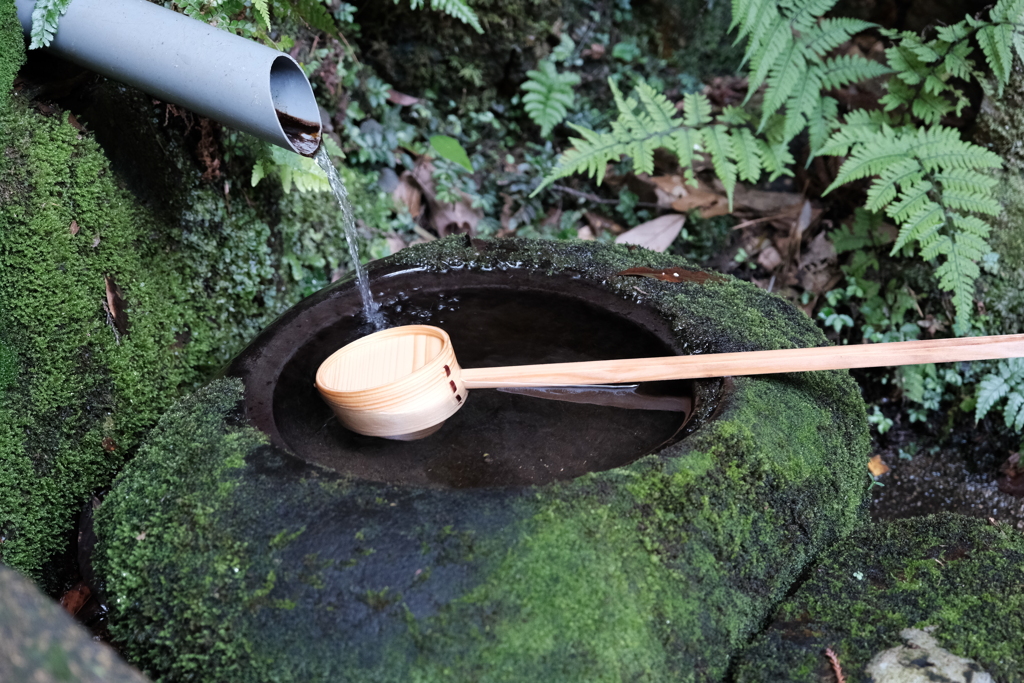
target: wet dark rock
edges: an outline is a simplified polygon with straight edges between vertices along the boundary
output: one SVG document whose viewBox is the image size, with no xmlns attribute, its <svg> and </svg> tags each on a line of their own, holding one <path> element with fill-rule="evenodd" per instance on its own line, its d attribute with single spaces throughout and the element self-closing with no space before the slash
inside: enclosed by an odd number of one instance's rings
<svg viewBox="0 0 1024 683">
<path fill-rule="evenodd" d="M 454 434 L 457 420 L 423 442 L 419 455 L 341 435 L 308 396 L 318 356 L 363 329 L 354 282 L 332 285 L 285 314 L 235 361 L 231 378 L 214 382 L 169 410 L 96 512 L 95 576 L 106 584 L 112 635 L 145 671 L 169 680 L 468 681 L 721 680 L 735 645 L 748 640 L 813 559 L 848 533 L 864 512 L 867 433 L 863 404 L 851 379 L 842 371 L 694 382 L 697 409 L 678 442 L 662 445 L 679 427 L 679 414 L 623 411 L 641 424 L 598 457 L 566 473 L 552 473 L 544 446 L 550 439 L 580 453 L 599 451 L 585 436 L 612 419 L 603 408 L 558 403 L 476 390 L 462 413 L 500 433 L 490 441 L 504 471 L 494 476 Z M 399 319 L 419 313 L 465 337 L 455 347 L 467 365 L 525 360 L 659 353 L 703 353 L 819 345 L 827 342 L 810 320 L 782 300 L 739 281 L 674 283 L 615 276 L 626 268 L 683 266 L 679 259 L 640 250 L 591 244 L 518 241 L 483 242 L 457 237 L 404 251 L 371 267 L 371 281 Z M 502 332 L 490 338 L 460 318 L 462 307 Z M 545 301 L 553 307 L 532 329 L 526 322 Z M 570 339 L 573 324 L 590 330 L 580 341 Z M 500 402 L 537 400 L 538 410 Z M 558 342 L 544 344 L 544 328 L 556 331 Z M 327 430 L 328 436 L 302 433 L 305 425 Z M 472 416 L 473 402 L 493 414 Z M 469 305 L 484 291 L 486 306 Z M 512 416 L 519 427 L 500 432 Z"/>
</svg>

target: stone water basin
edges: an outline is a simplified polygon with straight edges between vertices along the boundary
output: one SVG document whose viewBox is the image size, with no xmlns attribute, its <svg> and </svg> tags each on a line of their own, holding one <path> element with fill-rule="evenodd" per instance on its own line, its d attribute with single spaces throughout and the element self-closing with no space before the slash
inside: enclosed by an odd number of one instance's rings
<svg viewBox="0 0 1024 683">
<path fill-rule="evenodd" d="M 353 435 L 340 428 L 311 385 L 315 368 L 335 348 L 366 333 L 353 283 L 337 283 L 301 303 L 262 333 L 232 365 L 226 378 L 212 383 L 168 412 L 97 512 L 96 574 L 106 582 L 113 635 L 148 674 L 178 680 L 482 681 L 721 680 L 735 650 L 756 630 L 814 557 L 849 532 L 860 517 L 866 490 L 867 424 L 858 391 L 846 372 L 831 372 L 675 383 L 665 391 L 692 399 L 692 414 L 609 408 L 477 390 L 439 432 L 420 442 L 390 442 Z M 473 242 L 457 237 L 410 249 L 370 267 L 371 280 L 392 324 L 427 322 L 447 328 L 464 366 L 823 345 L 827 342 L 808 318 L 778 298 L 739 281 L 695 276 L 679 283 L 619 275 L 630 267 L 687 267 L 679 259 L 640 250 L 594 244 L 517 241 Z"/>
</svg>

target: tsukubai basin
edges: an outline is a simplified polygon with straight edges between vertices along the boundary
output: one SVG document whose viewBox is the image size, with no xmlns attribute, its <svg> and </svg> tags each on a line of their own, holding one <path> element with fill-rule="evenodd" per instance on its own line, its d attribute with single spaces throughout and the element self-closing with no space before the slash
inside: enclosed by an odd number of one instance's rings
<svg viewBox="0 0 1024 683">
<path fill-rule="evenodd" d="M 317 390 L 317 370 L 336 350 L 370 333 L 354 283 L 342 281 L 304 300 L 259 335 L 220 378 L 170 410 L 97 511 L 97 573 L 108 588 L 112 627 L 131 659 L 152 675 L 218 681 L 558 681 L 568 683 L 621 680 L 712 682 L 725 678 L 731 657 L 764 622 L 812 561 L 860 522 L 867 488 L 867 425 L 863 402 L 848 373 L 835 371 L 675 382 L 657 391 L 686 399 L 687 413 L 553 401 L 493 390 L 474 391 L 434 434 L 411 442 L 355 434 L 339 420 Z M 515 240 L 482 242 L 456 237 L 407 249 L 370 267 L 371 287 L 391 325 L 424 324 L 441 328 L 466 368 L 818 346 L 828 343 L 808 318 L 783 300 L 734 279 L 698 277 L 676 283 L 621 275 L 629 268 L 688 267 L 674 257 L 619 246 Z"/>
</svg>

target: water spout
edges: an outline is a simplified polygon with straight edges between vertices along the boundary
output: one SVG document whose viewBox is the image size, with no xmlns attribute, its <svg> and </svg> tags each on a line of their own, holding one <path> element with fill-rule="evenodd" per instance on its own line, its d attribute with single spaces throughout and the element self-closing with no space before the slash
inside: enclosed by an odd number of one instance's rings
<svg viewBox="0 0 1024 683">
<path fill-rule="evenodd" d="M 143 0 L 72 0 L 60 23 L 48 51 L 107 77 L 129 84 L 161 100 L 174 103 L 281 147 L 311 157 L 319 147 L 322 132 L 318 106 L 308 80 L 293 57 Z M 26 34 L 30 32 L 34 0 L 16 0 L 17 14 Z"/>
</svg>

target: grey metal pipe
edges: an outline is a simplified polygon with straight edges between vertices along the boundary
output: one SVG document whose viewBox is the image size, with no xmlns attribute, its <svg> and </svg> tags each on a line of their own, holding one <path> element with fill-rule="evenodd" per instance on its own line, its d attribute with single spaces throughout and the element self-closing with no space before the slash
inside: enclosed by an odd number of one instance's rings
<svg viewBox="0 0 1024 683">
<path fill-rule="evenodd" d="M 319 112 L 312 88 L 297 62 L 291 56 L 143 0 L 72 0 L 48 49 L 57 55 L 110 78 L 129 84 L 159 99 L 170 102 L 303 155 L 312 156 L 320 145 L 321 131 Z M 19 19 L 26 34 L 30 34 L 33 0 L 16 0 Z"/>
</svg>

